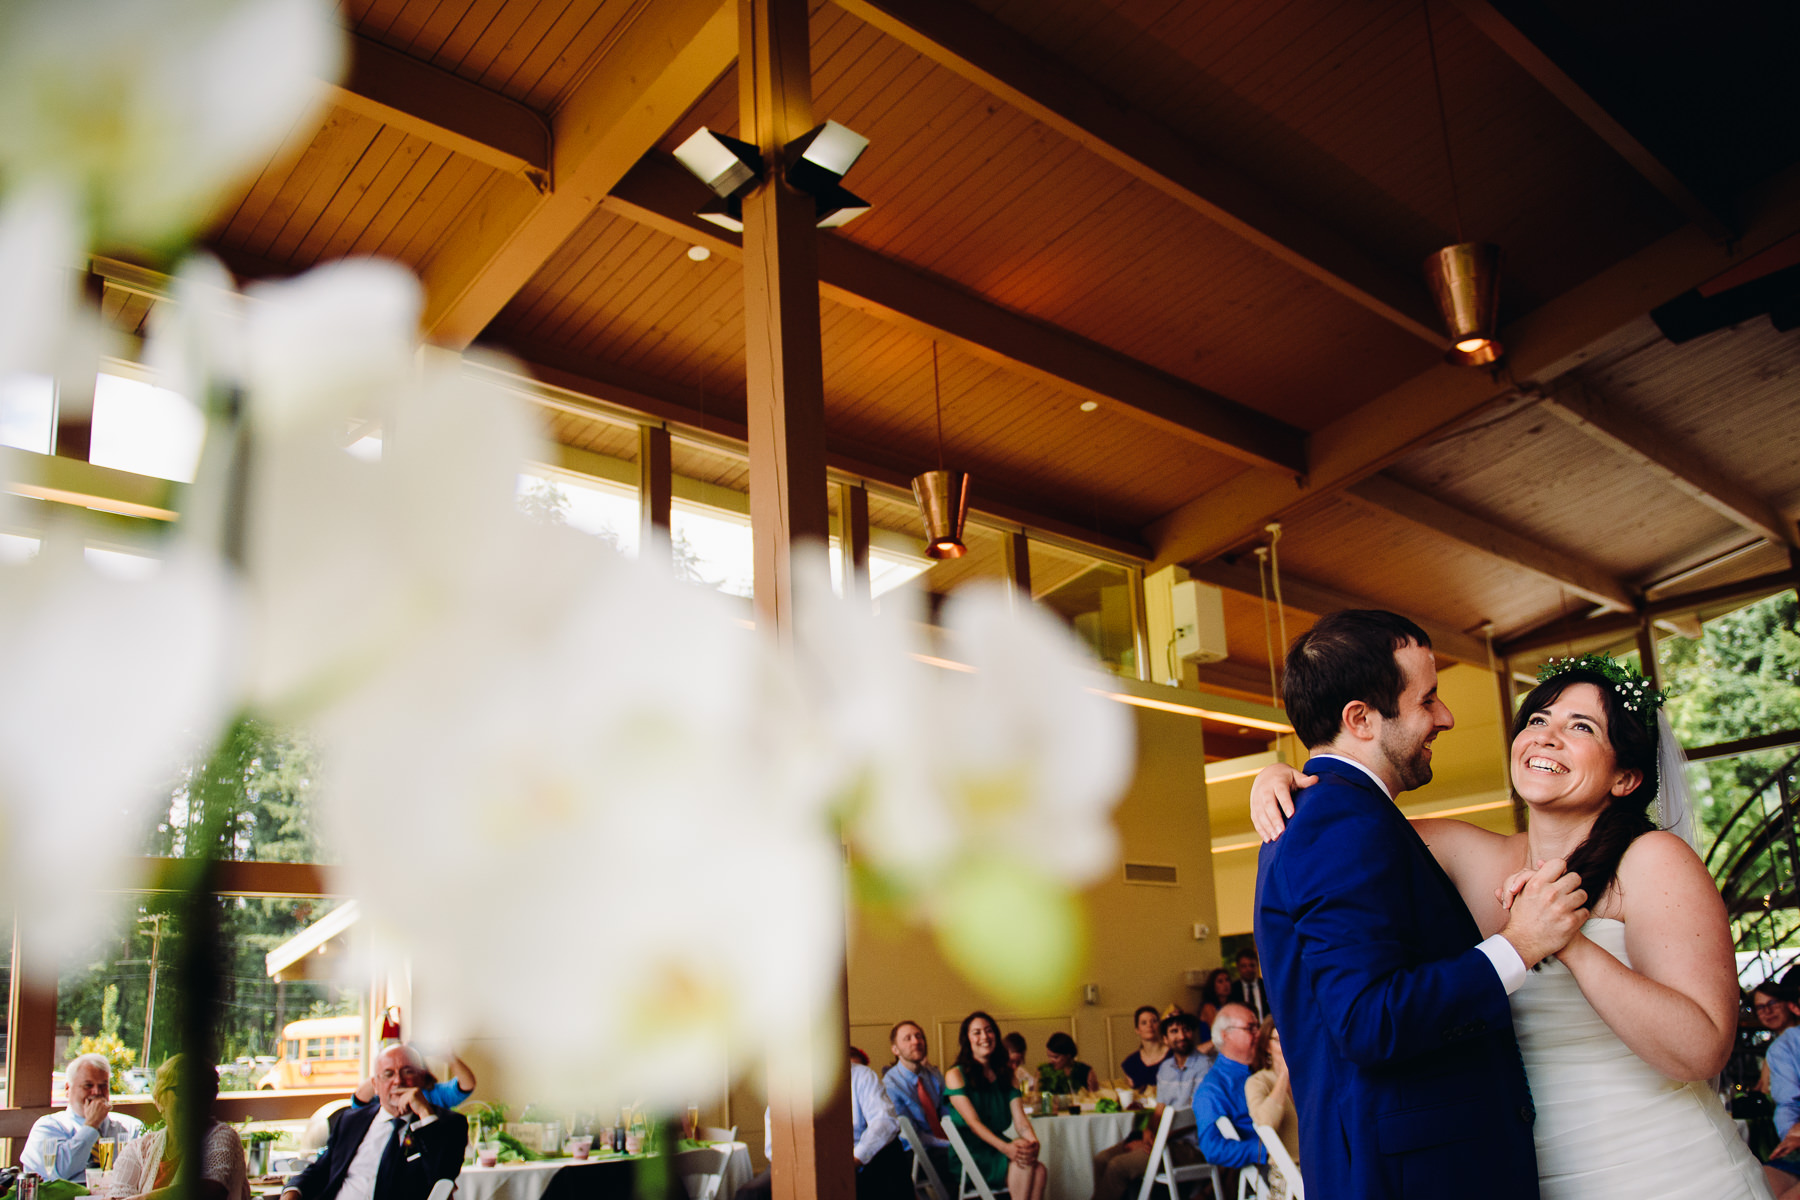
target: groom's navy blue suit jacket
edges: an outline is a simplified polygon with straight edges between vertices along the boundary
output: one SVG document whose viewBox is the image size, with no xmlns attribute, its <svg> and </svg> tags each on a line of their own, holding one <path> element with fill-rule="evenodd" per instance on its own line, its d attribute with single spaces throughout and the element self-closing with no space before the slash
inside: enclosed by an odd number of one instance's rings
<svg viewBox="0 0 1800 1200">
<path fill-rule="evenodd" d="M 1479 931 L 1453 884 L 1391 801 L 1368 776 L 1344 761 L 1315 757 L 1304 768 L 1321 780 L 1297 796 L 1296 812 L 1279 840 L 1261 849 L 1256 890 L 1255 936 L 1300 1115 L 1301 1165 L 1308 1194 L 1335 1199 L 1385 1197 L 1517 1198 L 1538 1196 L 1530 1100 L 1503 986 L 1479 944 Z"/>
</svg>

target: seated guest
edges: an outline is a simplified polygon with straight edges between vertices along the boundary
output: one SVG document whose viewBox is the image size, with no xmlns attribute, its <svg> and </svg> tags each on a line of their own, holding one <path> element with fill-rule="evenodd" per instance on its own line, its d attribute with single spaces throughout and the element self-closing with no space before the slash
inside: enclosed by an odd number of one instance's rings
<svg viewBox="0 0 1800 1200">
<path fill-rule="evenodd" d="M 451 1052 L 446 1063 L 452 1075 L 451 1079 L 439 1083 L 429 1072 L 423 1077 L 430 1082 L 421 1082 L 421 1087 L 429 1104 L 435 1109 L 454 1109 L 469 1099 L 475 1090 L 477 1081 L 473 1070 L 455 1054 Z M 351 1097 L 351 1107 L 360 1108 L 375 1102 L 377 1090 L 372 1078 L 364 1081 Z"/>
<path fill-rule="evenodd" d="M 1178 1012 L 1160 1024 L 1169 1052 L 1159 1064 L 1156 1083 L 1158 1106 L 1184 1107 L 1212 1064 L 1195 1050 L 1194 1039 L 1198 1023 L 1191 1015 Z M 1122 1200 L 1149 1168 L 1156 1129 L 1154 1120 L 1141 1133 L 1098 1153 L 1093 1160 L 1095 1184 L 1094 1200 Z M 1177 1166 L 1203 1161 L 1192 1130 L 1185 1130 L 1168 1141 L 1169 1154 Z"/>
<path fill-rule="evenodd" d="M 323 1153 L 289 1183 L 280 1200 L 425 1200 L 439 1179 L 455 1179 L 460 1173 L 467 1138 L 467 1119 L 451 1111 L 435 1109 L 424 1096 L 420 1086 L 429 1078 L 419 1054 L 409 1046 L 394 1045 L 382 1051 L 376 1061 L 375 1084 L 378 1103 L 348 1112 L 336 1127 Z"/>
<path fill-rule="evenodd" d="M 181 1075 L 183 1056 L 175 1055 L 157 1070 L 151 1089 L 152 1100 L 164 1118 L 164 1126 L 122 1147 L 116 1164 L 115 1187 L 136 1200 L 164 1200 L 180 1194 L 199 1200 L 250 1200 L 244 1150 L 237 1130 L 211 1115 L 218 1092 L 216 1071 L 204 1068 L 195 1075 L 201 1091 L 188 1096 Z M 179 1130 L 195 1116 L 203 1120 L 202 1157 L 194 1173 L 182 1162 Z"/>
<path fill-rule="evenodd" d="M 99 1140 L 134 1138 L 143 1125 L 134 1118 L 112 1114 L 110 1095 L 111 1066 L 107 1059 L 96 1052 L 79 1056 L 66 1067 L 67 1109 L 38 1118 L 31 1127 L 20 1161 L 24 1169 L 44 1178 L 83 1183 L 87 1168 L 99 1165 L 92 1152 Z"/>
<path fill-rule="evenodd" d="M 1214 1028 L 1214 1039 L 1220 1055 L 1195 1092 L 1193 1106 L 1200 1148 L 1207 1161 L 1219 1166 L 1237 1168 L 1266 1165 L 1268 1155 L 1253 1127 L 1246 1088 L 1255 1051 L 1260 1022 L 1252 1010 L 1235 1002 L 1222 1006 Z M 1222 1115 L 1238 1133 L 1239 1141 L 1228 1140 L 1216 1126 Z"/>
<path fill-rule="evenodd" d="M 1233 982 L 1230 971 L 1223 966 L 1211 972 L 1201 990 L 1202 1000 L 1199 1010 L 1199 1019 L 1209 1027 L 1215 1019 L 1219 1008 L 1232 999 Z"/>
<path fill-rule="evenodd" d="M 1794 1020 L 1793 992 L 1788 984 L 1771 979 L 1759 987 L 1753 995 L 1756 1014 L 1766 1028 L 1780 1030 L 1766 1051 L 1764 1068 L 1770 1095 L 1775 1103 L 1774 1125 L 1780 1140 L 1771 1153 L 1763 1173 L 1773 1195 L 1782 1200 L 1790 1193 L 1800 1194 L 1800 1023 Z"/>
<path fill-rule="evenodd" d="M 1257 1036 L 1251 1068 L 1253 1073 L 1245 1084 L 1247 1107 L 1254 1123 L 1272 1128 L 1296 1164 L 1299 1160 L 1298 1121 L 1287 1064 L 1281 1050 L 1280 1037 L 1271 1019 L 1263 1023 Z M 1282 1182 L 1278 1172 L 1272 1165 L 1270 1169 L 1271 1190 L 1280 1193 Z"/>
<path fill-rule="evenodd" d="M 867 1067 L 871 1066 L 868 1054 L 856 1046 L 852 1045 L 848 1047 L 847 1055 L 850 1062 Z"/>
<path fill-rule="evenodd" d="M 1140 1047 L 1122 1061 L 1121 1068 L 1134 1089 L 1141 1091 L 1155 1085 L 1157 1066 L 1167 1057 L 1168 1049 L 1163 1039 L 1158 1011 L 1155 1007 L 1146 1005 L 1138 1008 L 1134 1014 L 1134 1024 L 1140 1040 Z"/>
<path fill-rule="evenodd" d="M 946 1096 L 952 1103 L 947 1117 L 961 1128 L 961 1135 L 977 1167 L 991 1187 L 1009 1189 L 1012 1200 L 1043 1200 L 1047 1186 L 1047 1169 L 1038 1161 L 1039 1143 L 1017 1087 L 1012 1085 L 1012 1068 L 996 1022 L 987 1013 L 978 1011 L 965 1018 L 959 1029 L 959 1052 L 955 1065 L 946 1072 Z M 1009 1140 L 1004 1134 L 1010 1125 L 1017 1136 Z"/>
<path fill-rule="evenodd" d="M 1100 1085 L 1097 1075 L 1090 1066 L 1077 1060 L 1078 1048 L 1072 1037 L 1065 1032 L 1057 1032 L 1050 1036 L 1046 1044 L 1050 1065 L 1068 1075 L 1072 1090 L 1097 1091 Z"/>
<path fill-rule="evenodd" d="M 1005 1035 L 1004 1042 L 1013 1076 L 1014 1083 L 1027 1097 L 1037 1092 L 1037 1078 L 1023 1063 L 1028 1047 L 1024 1037 L 1016 1032 Z"/>
<path fill-rule="evenodd" d="M 901 1021 L 892 1028 L 889 1045 L 896 1060 L 883 1076 L 883 1086 L 897 1115 L 909 1117 L 920 1137 L 924 1148 L 942 1179 L 950 1176 L 949 1144 L 943 1134 L 941 1123 L 944 1104 L 942 1075 L 927 1060 L 928 1047 L 923 1028 L 914 1021 Z"/>
<path fill-rule="evenodd" d="M 851 1087 L 853 1152 L 857 1164 L 856 1193 L 858 1200 L 909 1200 L 911 1194 L 910 1161 L 899 1140 L 899 1126 L 881 1081 L 867 1064 L 852 1061 L 849 1065 Z"/>
<path fill-rule="evenodd" d="M 1212 1066 L 1212 1059 L 1199 1050 L 1200 1024 L 1191 1014 L 1177 1013 L 1163 1021 L 1161 1028 L 1170 1052 L 1159 1065 L 1156 1083 L 1158 1104 L 1182 1107 L 1188 1105 L 1195 1091 Z"/>
</svg>

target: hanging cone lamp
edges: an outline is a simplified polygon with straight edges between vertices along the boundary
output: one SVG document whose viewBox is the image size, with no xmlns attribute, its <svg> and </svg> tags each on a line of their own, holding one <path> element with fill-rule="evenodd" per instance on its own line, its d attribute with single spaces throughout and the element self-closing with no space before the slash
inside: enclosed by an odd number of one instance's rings
<svg viewBox="0 0 1800 1200">
<path fill-rule="evenodd" d="M 932 348 L 934 396 L 937 419 L 938 469 L 922 473 L 912 479 L 912 488 L 925 526 L 928 557 L 938 560 L 960 558 L 968 552 L 962 539 L 966 519 L 971 479 L 966 472 L 944 469 L 941 403 L 941 387 L 938 375 L 937 347 L 934 341 Z"/>
<path fill-rule="evenodd" d="M 1457 231 L 1458 243 L 1436 251 L 1424 261 L 1424 274 L 1452 344 L 1444 359 L 1452 365 L 1480 366 L 1496 362 L 1505 350 L 1496 336 L 1501 252 L 1497 245 L 1464 240 L 1462 213 L 1430 10 L 1430 0 L 1422 0 L 1430 62 Z"/>
</svg>

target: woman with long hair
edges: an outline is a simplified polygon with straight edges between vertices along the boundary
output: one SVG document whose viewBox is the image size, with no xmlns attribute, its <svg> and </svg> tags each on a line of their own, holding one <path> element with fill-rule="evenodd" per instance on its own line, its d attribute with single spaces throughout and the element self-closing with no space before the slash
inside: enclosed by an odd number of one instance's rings
<svg viewBox="0 0 1800 1200">
<path fill-rule="evenodd" d="M 1233 981 L 1230 971 L 1222 966 L 1213 970 L 1208 976 L 1201 990 L 1202 1000 L 1199 1011 L 1199 1020 L 1209 1028 L 1216 1018 L 1219 1008 L 1230 1001 Z"/>
<path fill-rule="evenodd" d="M 1535 1106 L 1534 1135 L 1542 1200 L 1766 1198 L 1770 1191 L 1709 1083 L 1728 1059 L 1736 1036 L 1738 993 L 1732 941 L 1723 902 L 1699 855 L 1673 830 L 1692 829 L 1679 744 L 1659 712 L 1663 697 L 1641 676 L 1604 655 L 1551 661 L 1519 708 L 1512 729 L 1510 772 L 1514 792 L 1530 810 L 1527 830 L 1509 836 L 1455 820 L 1417 819 L 1411 825 L 1456 887 L 1484 937 L 1503 929 L 1516 894 L 1544 863 L 1561 859 L 1586 895 L 1589 918 L 1566 946 L 1537 966 L 1510 998 L 1513 1023 Z M 1252 796 L 1252 820 L 1265 836 L 1279 832 L 1283 786 L 1310 780 L 1278 765 L 1260 774 Z"/>
<path fill-rule="evenodd" d="M 1281 1050 L 1279 1035 L 1274 1020 L 1264 1020 L 1258 1031 L 1251 1067 L 1253 1073 L 1245 1082 L 1246 1101 L 1253 1123 L 1272 1128 L 1295 1162 L 1299 1161 L 1299 1123 L 1287 1064 Z M 1271 1165 L 1271 1191 L 1279 1194 L 1281 1180 Z"/>
<path fill-rule="evenodd" d="M 1043 1200 L 1047 1186 L 1047 1171 L 1038 1160 L 1039 1143 L 1013 1078 L 1013 1070 L 996 1021 L 984 1011 L 967 1015 L 959 1027 L 959 1053 L 945 1077 L 945 1096 L 952 1104 L 947 1117 L 958 1125 L 978 1170 L 991 1188 L 1007 1187 L 1013 1200 Z M 1017 1136 L 1009 1140 L 1003 1133 L 1010 1126 Z"/>
<path fill-rule="evenodd" d="M 125 1145 L 116 1164 L 115 1191 L 136 1200 L 170 1200 L 181 1195 L 196 1200 L 250 1200 L 246 1162 L 241 1140 L 235 1128 L 216 1119 L 211 1112 L 218 1093 L 216 1073 L 209 1067 L 198 1072 L 199 1094 L 185 1094 L 181 1054 L 166 1060 L 154 1077 L 150 1096 L 166 1121 L 163 1127 Z M 192 1169 L 180 1157 L 182 1147 L 174 1132 L 195 1118 L 204 1122 L 201 1136 L 202 1160 Z"/>
</svg>

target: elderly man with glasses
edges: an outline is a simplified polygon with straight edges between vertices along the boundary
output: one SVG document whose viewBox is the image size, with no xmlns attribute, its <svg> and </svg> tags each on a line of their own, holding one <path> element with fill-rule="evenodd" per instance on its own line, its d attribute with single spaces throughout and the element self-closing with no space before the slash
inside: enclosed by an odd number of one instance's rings
<svg viewBox="0 0 1800 1200">
<path fill-rule="evenodd" d="M 1200 1147 L 1207 1161 L 1222 1167 L 1242 1168 L 1267 1164 L 1267 1152 L 1255 1133 L 1246 1093 L 1260 1022 L 1254 1011 L 1241 1004 L 1229 1003 L 1221 1009 L 1213 1025 L 1214 1042 L 1220 1056 L 1195 1091 L 1193 1105 Z M 1222 1115 L 1239 1134 L 1238 1141 L 1227 1140 L 1216 1125 Z"/>
</svg>

